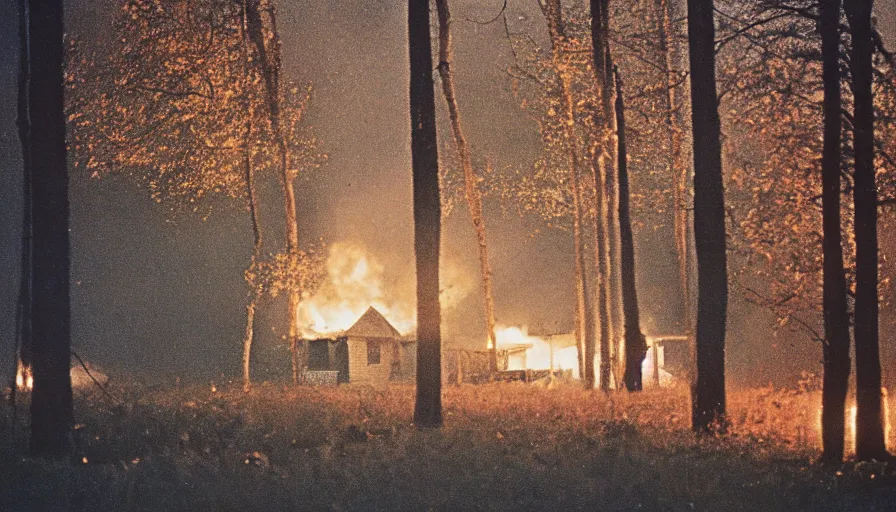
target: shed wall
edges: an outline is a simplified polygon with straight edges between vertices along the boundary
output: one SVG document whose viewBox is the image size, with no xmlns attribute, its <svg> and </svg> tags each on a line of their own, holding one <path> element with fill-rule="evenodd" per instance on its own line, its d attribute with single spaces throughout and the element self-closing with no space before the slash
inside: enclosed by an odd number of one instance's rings
<svg viewBox="0 0 896 512">
<path fill-rule="evenodd" d="M 392 364 L 395 359 L 394 340 L 377 339 L 371 340 L 381 344 L 380 355 L 380 363 L 369 365 L 368 360 L 367 346 L 368 338 L 349 337 L 347 341 L 348 345 L 349 367 L 350 382 L 354 383 L 375 384 L 387 384 L 389 381 Z"/>
</svg>

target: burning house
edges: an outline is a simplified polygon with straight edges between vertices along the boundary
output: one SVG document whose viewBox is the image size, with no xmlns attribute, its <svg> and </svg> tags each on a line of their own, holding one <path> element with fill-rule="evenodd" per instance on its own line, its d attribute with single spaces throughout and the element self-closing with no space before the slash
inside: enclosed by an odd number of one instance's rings
<svg viewBox="0 0 896 512">
<path fill-rule="evenodd" d="M 497 356 L 498 375 L 491 375 L 489 362 L 490 351 L 486 349 L 475 349 L 463 348 L 472 344 L 446 347 L 443 360 L 443 374 L 449 383 L 473 383 L 486 382 L 492 379 L 531 381 L 551 375 L 579 379 L 578 352 L 574 333 L 534 333 L 523 327 L 499 327 L 496 333 L 498 344 Z M 647 336 L 648 349 L 642 364 L 642 375 L 646 386 L 669 386 L 678 381 L 687 381 L 690 369 L 689 337 L 677 335 Z M 595 368 L 599 367 L 599 361 L 595 361 Z"/>
<path fill-rule="evenodd" d="M 416 340 L 403 336 L 375 307 L 369 307 L 365 313 L 349 328 L 333 337 L 308 340 L 308 369 L 305 380 L 313 383 L 324 379 L 327 374 L 336 373 L 336 382 L 343 383 L 386 384 L 391 381 L 412 380 L 416 373 Z"/>
</svg>

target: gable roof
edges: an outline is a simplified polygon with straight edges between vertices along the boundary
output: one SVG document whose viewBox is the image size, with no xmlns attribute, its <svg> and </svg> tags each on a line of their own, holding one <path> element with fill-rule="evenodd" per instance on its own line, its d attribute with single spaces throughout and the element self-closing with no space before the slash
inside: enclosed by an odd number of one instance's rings
<svg viewBox="0 0 896 512">
<path fill-rule="evenodd" d="M 401 335 L 388 321 L 381 313 L 371 306 L 356 322 L 353 326 L 346 330 L 343 334 L 344 336 L 374 338 L 392 338 L 399 339 Z"/>
</svg>

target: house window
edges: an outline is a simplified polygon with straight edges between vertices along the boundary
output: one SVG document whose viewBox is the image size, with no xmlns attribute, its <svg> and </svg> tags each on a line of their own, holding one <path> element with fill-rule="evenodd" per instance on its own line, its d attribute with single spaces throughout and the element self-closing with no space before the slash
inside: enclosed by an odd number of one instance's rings
<svg viewBox="0 0 896 512">
<path fill-rule="evenodd" d="M 367 361 L 368 365 L 376 365 L 380 364 L 381 360 L 381 346 L 379 342 L 374 340 L 367 340 Z"/>
</svg>

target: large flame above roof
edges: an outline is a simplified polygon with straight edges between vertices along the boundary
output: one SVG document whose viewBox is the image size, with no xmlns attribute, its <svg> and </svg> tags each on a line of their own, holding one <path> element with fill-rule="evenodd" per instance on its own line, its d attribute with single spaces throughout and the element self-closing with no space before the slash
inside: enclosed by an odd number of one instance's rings
<svg viewBox="0 0 896 512">
<path fill-rule="evenodd" d="M 297 312 L 299 323 L 303 330 L 303 335 L 307 337 L 327 336 L 343 332 L 351 327 L 372 307 L 400 332 L 405 333 L 413 331 L 415 326 L 415 316 L 413 308 L 405 302 L 388 297 L 384 285 L 384 267 L 360 245 L 349 243 L 336 243 L 331 246 L 327 262 L 327 280 L 315 294 L 301 302 Z"/>
</svg>

